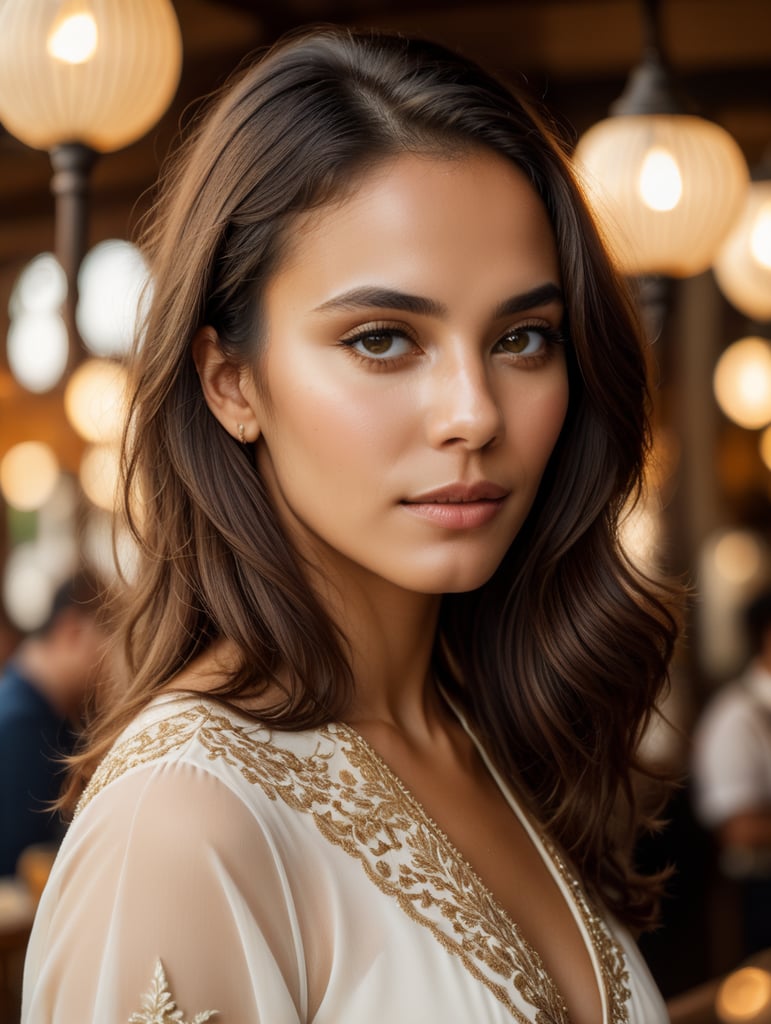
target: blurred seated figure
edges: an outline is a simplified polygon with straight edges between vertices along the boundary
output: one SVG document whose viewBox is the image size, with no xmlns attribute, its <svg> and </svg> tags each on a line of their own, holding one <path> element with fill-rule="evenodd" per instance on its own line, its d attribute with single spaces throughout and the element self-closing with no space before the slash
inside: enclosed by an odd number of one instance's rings
<svg viewBox="0 0 771 1024">
<path fill-rule="evenodd" d="M 745 956 L 771 946 L 771 593 L 770 589 L 756 597 L 745 611 L 745 622 L 751 645 L 752 658 L 742 675 L 724 687 L 708 705 L 695 731 L 693 769 L 697 812 L 704 824 L 714 832 L 719 845 L 721 866 L 726 875 L 737 880 L 742 894 L 742 920 Z"/>
<path fill-rule="evenodd" d="M 41 629 L 23 641 L 0 671 L 0 876 L 14 874 L 20 853 L 31 844 L 56 842 L 61 838 L 62 824 L 50 805 L 58 798 L 62 777 L 62 758 L 72 752 L 84 702 L 95 686 L 101 669 L 106 640 L 102 614 L 104 588 L 89 572 L 82 571 L 63 584 L 55 594 L 49 615 Z"/>
</svg>

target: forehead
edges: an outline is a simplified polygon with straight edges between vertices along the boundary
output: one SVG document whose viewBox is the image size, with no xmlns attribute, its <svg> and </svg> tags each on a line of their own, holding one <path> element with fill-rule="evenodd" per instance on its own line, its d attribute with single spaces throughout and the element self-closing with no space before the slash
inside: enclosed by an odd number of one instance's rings
<svg viewBox="0 0 771 1024">
<path fill-rule="evenodd" d="M 308 287 L 322 295 L 344 286 L 377 282 L 399 286 L 405 285 L 445 299 L 461 282 L 486 276 L 492 288 L 523 291 L 548 281 L 559 283 L 559 261 L 553 230 L 543 202 L 523 172 L 512 163 L 492 151 L 476 150 L 454 157 L 402 153 L 370 169 L 341 198 L 297 216 L 288 227 L 282 259 L 274 279 L 277 284 L 291 276 L 295 285 Z"/>
</svg>

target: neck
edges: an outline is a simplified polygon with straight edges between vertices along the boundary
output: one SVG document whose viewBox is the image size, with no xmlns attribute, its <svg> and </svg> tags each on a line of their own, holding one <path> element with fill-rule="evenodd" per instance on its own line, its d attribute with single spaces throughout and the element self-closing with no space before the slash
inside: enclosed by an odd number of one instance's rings
<svg viewBox="0 0 771 1024">
<path fill-rule="evenodd" d="M 416 725 L 430 715 L 432 686 L 431 663 L 441 599 L 440 595 L 428 595 L 405 591 L 384 580 L 363 574 L 346 572 L 333 577 L 327 574 L 317 587 L 319 598 L 347 640 L 355 686 L 354 695 L 345 717 L 350 723 L 380 721 L 402 728 Z"/>
</svg>

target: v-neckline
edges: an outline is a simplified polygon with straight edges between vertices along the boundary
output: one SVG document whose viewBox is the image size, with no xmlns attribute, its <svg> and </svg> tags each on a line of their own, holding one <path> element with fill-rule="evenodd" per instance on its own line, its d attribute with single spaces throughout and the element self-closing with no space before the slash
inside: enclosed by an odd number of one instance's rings
<svg viewBox="0 0 771 1024">
<path fill-rule="evenodd" d="M 592 934 L 599 926 L 623 960 L 620 949 L 605 925 L 594 915 L 578 878 L 560 854 L 555 844 L 538 831 L 492 762 L 464 715 L 442 690 L 443 700 L 472 742 L 490 776 L 545 866 L 577 928 L 591 965 L 593 978 L 600 1000 L 603 1024 L 618 1024 L 625 1019 L 621 1011 L 611 1019 L 611 1002 L 610 981 L 603 970 L 601 953 Z M 523 934 L 518 924 L 495 893 L 490 889 L 472 864 L 434 819 L 398 774 L 355 727 L 347 723 L 335 723 L 335 729 L 344 731 L 378 766 L 427 827 L 441 840 L 453 859 L 464 867 L 487 897 L 497 913 L 531 955 L 536 958 L 564 1006 L 565 1019 L 569 1020 L 565 998 L 555 980 L 544 964 L 540 953 Z M 588 920 L 594 916 L 595 927 L 591 928 Z"/>
<path fill-rule="evenodd" d="M 223 758 L 251 784 L 258 784 L 272 797 L 309 814 L 324 837 L 359 860 L 373 883 L 396 900 L 409 917 L 427 927 L 447 950 L 460 957 L 466 968 L 508 1007 L 519 1024 L 529 1021 L 517 1004 L 523 1000 L 536 1011 L 537 1020 L 568 1021 L 564 998 L 537 951 L 529 944 L 504 906 L 387 762 L 353 726 L 339 722 L 308 731 L 284 732 L 256 722 L 233 707 L 227 711 L 201 697 L 187 695 L 177 715 L 163 713 L 129 734 L 109 753 L 84 794 L 78 810 L 111 781 L 134 766 L 152 761 L 197 739 L 215 761 Z M 493 779 L 550 872 L 577 925 L 589 954 L 602 1006 L 603 1024 L 623 1024 L 628 1021 L 629 977 L 624 952 L 601 917 L 594 910 L 578 880 L 551 840 L 540 834 L 492 764 L 462 714 L 448 701 L 449 707 L 474 744 Z M 287 780 L 300 770 L 299 787 L 287 787 Z"/>
</svg>

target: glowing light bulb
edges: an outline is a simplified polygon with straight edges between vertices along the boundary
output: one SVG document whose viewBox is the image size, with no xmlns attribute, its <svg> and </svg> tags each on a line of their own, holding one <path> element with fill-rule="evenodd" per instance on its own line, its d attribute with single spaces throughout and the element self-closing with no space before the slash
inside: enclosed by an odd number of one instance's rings
<svg viewBox="0 0 771 1024">
<path fill-rule="evenodd" d="M 668 150 L 660 146 L 654 146 L 647 153 L 640 172 L 638 186 L 641 198 L 649 208 L 663 212 L 673 210 L 679 203 L 683 193 L 682 177 L 676 160 Z"/>
<path fill-rule="evenodd" d="M 771 202 L 766 202 L 761 208 L 757 215 L 750 237 L 750 248 L 753 256 L 761 266 L 771 269 Z"/>
<path fill-rule="evenodd" d="M 55 24 L 47 40 L 47 50 L 50 56 L 70 65 L 83 64 L 90 60 L 96 52 L 98 41 L 98 32 L 96 23 L 92 14 L 88 12 L 76 12 L 68 15 Z"/>
</svg>

